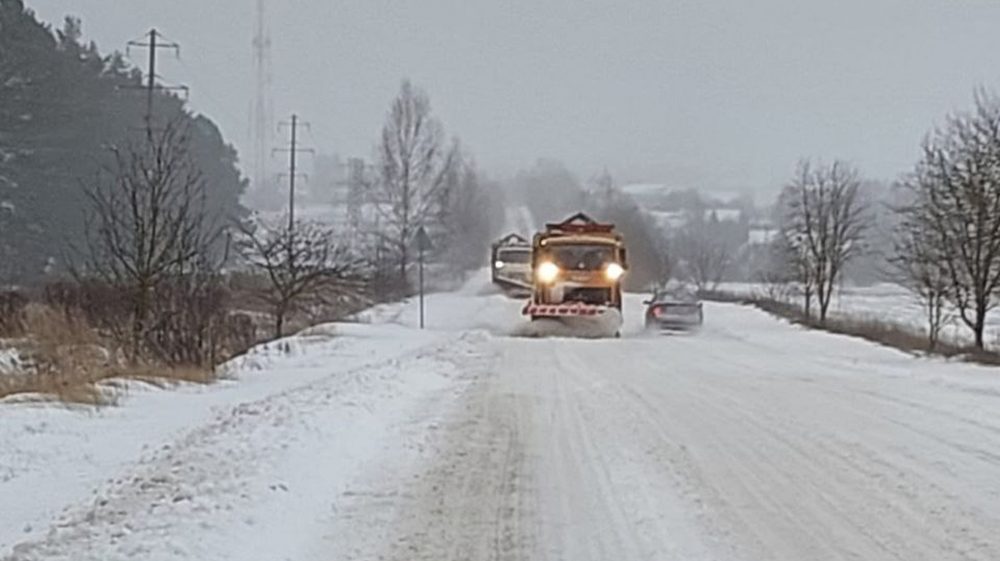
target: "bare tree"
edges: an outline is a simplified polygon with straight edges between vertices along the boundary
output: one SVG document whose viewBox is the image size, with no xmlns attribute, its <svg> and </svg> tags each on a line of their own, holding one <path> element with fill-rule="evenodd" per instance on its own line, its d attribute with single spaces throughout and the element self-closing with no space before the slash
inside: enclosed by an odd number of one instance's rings
<svg viewBox="0 0 1000 561">
<path fill-rule="evenodd" d="M 24 295 L 17 291 L 0 287 L 0 337 L 11 337 L 21 335 L 24 326 L 25 314 L 25 310 L 28 304 L 28 300 Z"/>
<path fill-rule="evenodd" d="M 940 340 L 940 335 L 947 318 L 945 303 L 949 300 L 952 285 L 945 258 L 940 252 L 941 246 L 934 238 L 933 234 L 920 219 L 920 214 L 915 207 L 908 206 L 896 209 L 902 219 L 896 229 L 892 255 L 888 258 L 892 271 L 892 277 L 914 294 L 924 310 L 928 328 L 928 346 L 931 351 L 935 350 Z"/>
<path fill-rule="evenodd" d="M 670 243 L 666 235 L 656 224 L 649 214 L 643 211 L 633 198 L 619 188 L 609 171 L 605 169 L 591 180 L 584 207 L 588 213 L 603 222 L 614 224 L 628 241 L 628 264 L 629 272 L 624 281 L 625 290 L 645 290 L 658 286 L 665 286 L 670 279 L 674 266 Z"/>
<path fill-rule="evenodd" d="M 579 211 L 587 204 L 585 191 L 576 177 L 559 161 L 544 159 L 538 159 L 531 168 L 520 171 L 510 184 L 510 191 L 518 202 L 525 205 L 540 222 L 556 220 Z"/>
<path fill-rule="evenodd" d="M 401 281 L 405 282 L 410 261 L 413 237 L 420 226 L 430 226 L 440 214 L 446 182 L 456 163 L 458 155 L 457 146 L 446 143 L 442 126 L 438 120 L 432 116 L 429 98 L 425 93 L 413 87 L 409 81 L 404 81 L 396 98 L 393 102 L 382 131 L 377 153 L 377 177 L 373 195 L 375 205 L 381 215 L 378 234 L 390 245 L 396 256 Z"/>
<path fill-rule="evenodd" d="M 688 275 L 700 291 L 717 289 L 731 263 L 732 255 L 729 243 L 716 218 L 705 219 L 703 211 L 697 211 L 681 233 L 676 243 L 679 256 L 686 268 Z"/>
<path fill-rule="evenodd" d="M 618 203 L 618 198 L 621 194 L 615 183 L 614 179 L 606 167 L 603 171 L 591 179 L 589 188 L 590 192 L 590 196 L 597 199 L 599 205 L 609 208 Z"/>
<path fill-rule="evenodd" d="M 441 225 L 440 246 L 444 247 L 444 259 L 459 271 L 469 271 L 483 266 L 504 214 L 503 202 L 497 200 L 498 193 L 491 192 L 489 183 L 482 178 L 471 159 L 459 157 L 448 176 L 440 219 Z"/>
<path fill-rule="evenodd" d="M 948 295 L 963 321 L 974 332 L 976 348 L 983 349 L 987 314 L 997 305 L 997 295 L 1000 290 L 1000 100 L 984 92 L 977 92 L 975 111 L 949 117 L 946 125 L 933 133 L 924 143 L 922 159 L 907 182 L 915 201 L 907 216 L 915 229 L 933 252 L 933 256 L 946 272 L 949 282 Z"/>
<path fill-rule="evenodd" d="M 154 293 L 169 279 L 204 269 L 221 231 L 205 211 L 205 184 L 189 152 L 189 139 L 182 125 L 169 121 L 161 129 L 148 129 L 144 137 L 114 148 L 114 165 L 92 185 L 85 187 L 91 206 L 86 219 L 86 247 L 80 250 L 83 257 L 81 266 L 75 268 L 78 276 L 95 277 L 119 291 L 119 297 L 130 300 L 131 316 L 128 327 L 132 359 L 140 356 L 150 330 Z"/>
<path fill-rule="evenodd" d="M 655 258 L 654 286 L 659 287 L 666 287 L 674 278 L 678 267 L 674 247 L 667 235 L 654 225 L 650 227 L 653 233 L 655 249 Z"/>
<path fill-rule="evenodd" d="M 757 292 L 757 297 L 768 301 L 784 303 L 790 303 L 797 290 L 802 288 L 801 282 L 804 277 L 797 265 L 792 245 L 779 234 L 766 246 L 766 250 L 760 254 L 762 268 L 754 278 L 760 287 Z M 811 296 L 805 307 L 810 308 Z"/>
<path fill-rule="evenodd" d="M 780 232 L 773 245 L 773 258 L 775 262 L 775 267 L 779 272 L 778 277 L 787 277 L 794 285 L 794 289 L 803 297 L 803 313 L 807 320 L 812 318 L 813 303 L 816 295 L 817 271 L 813 256 L 806 243 L 804 236 L 789 229 Z"/>
<path fill-rule="evenodd" d="M 806 292 L 806 314 L 810 314 L 811 291 L 814 290 L 819 309 L 819 321 L 825 323 L 834 291 L 846 264 L 861 252 L 866 228 L 864 209 L 860 200 L 860 182 L 858 170 L 840 160 L 831 165 L 814 167 L 808 160 L 799 163 L 795 177 L 783 193 L 779 203 L 782 209 L 783 233 L 789 255 Z"/>
<path fill-rule="evenodd" d="M 270 228 L 262 224 L 253 225 L 246 223 L 240 225 L 241 235 L 236 244 L 238 250 L 248 264 L 263 277 L 264 285 L 258 296 L 271 310 L 275 321 L 274 331 L 276 337 L 282 337 L 287 320 L 290 314 L 312 307 L 333 305 L 339 298 L 359 296 L 364 287 L 364 263 L 353 255 L 348 246 L 336 244 L 331 231 L 313 223 L 298 222 L 292 231 L 287 228 Z"/>
</svg>

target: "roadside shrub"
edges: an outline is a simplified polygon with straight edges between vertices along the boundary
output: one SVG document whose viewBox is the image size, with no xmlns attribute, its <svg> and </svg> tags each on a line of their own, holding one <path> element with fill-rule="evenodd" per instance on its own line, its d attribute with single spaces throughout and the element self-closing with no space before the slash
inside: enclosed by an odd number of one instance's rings
<svg viewBox="0 0 1000 561">
<path fill-rule="evenodd" d="M 23 360 L 23 371 L 0 377 L 0 398 L 16 395 L 35 394 L 50 397 L 67 404 L 108 405 L 116 401 L 120 387 L 114 384 L 114 380 L 137 380 L 162 387 L 180 382 L 197 383 L 210 383 L 216 378 L 212 368 L 196 366 L 173 366 L 150 361 L 137 362 L 126 360 L 125 353 L 111 340 L 103 336 L 78 313 L 66 314 L 65 310 L 39 303 L 32 303 L 25 307 L 24 336 L 18 347 Z"/>
<path fill-rule="evenodd" d="M 13 337 L 21 335 L 24 329 L 25 311 L 28 301 L 26 297 L 17 291 L 10 290 L 0 291 L 0 337 Z"/>
<path fill-rule="evenodd" d="M 68 322 L 84 322 L 101 332 L 103 336 L 120 341 L 131 331 L 130 308 L 134 295 L 104 283 L 92 280 L 74 281 L 61 280 L 47 284 L 42 291 L 42 302 L 61 313 Z"/>
</svg>

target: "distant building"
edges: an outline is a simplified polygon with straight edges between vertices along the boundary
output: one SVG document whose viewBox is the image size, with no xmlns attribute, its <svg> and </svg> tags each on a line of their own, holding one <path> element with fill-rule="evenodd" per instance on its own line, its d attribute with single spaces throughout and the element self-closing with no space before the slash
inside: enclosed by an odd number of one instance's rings
<svg viewBox="0 0 1000 561">
<path fill-rule="evenodd" d="M 777 239 L 779 232 L 777 227 L 771 221 L 755 221 L 750 226 L 748 234 L 748 245 L 755 246 L 770 245 Z"/>
<path fill-rule="evenodd" d="M 659 228 L 667 232 L 673 232 L 684 228 L 687 224 L 689 220 L 689 216 L 687 212 L 683 211 L 651 211 L 647 213 L 654 221 Z"/>
<path fill-rule="evenodd" d="M 704 220 L 717 220 L 721 222 L 741 222 L 743 215 L 743 210 L 736 208 L 707 208 L 704 212 Z"/>
</svg>

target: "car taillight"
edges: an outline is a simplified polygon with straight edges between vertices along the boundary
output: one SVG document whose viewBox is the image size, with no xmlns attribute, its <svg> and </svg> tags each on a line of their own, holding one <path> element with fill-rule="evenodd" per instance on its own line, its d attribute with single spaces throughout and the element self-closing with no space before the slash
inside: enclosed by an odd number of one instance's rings
<svg viewBox="0 0 1000 561">
<path fill-rule="evenodd" d="M 658 306 L 659 307 L 654 307 L 652 311 L 654 316 L 656 317 L 660 317 L 663 313 L 664 312 L 663 308 Z"/>
</svg>

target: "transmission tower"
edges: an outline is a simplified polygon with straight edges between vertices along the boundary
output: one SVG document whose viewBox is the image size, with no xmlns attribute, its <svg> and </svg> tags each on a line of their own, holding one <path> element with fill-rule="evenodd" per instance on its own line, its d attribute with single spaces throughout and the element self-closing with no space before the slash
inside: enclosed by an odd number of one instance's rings
<svg viewBox="0 0 1000 561">
<path fill-rule="evenodd" d="M 253 48 L 255 71 L 255 89 L 251 133 L 254 150 L 254 187 L 259 195 L 266 195 L 263 191 L 268 183 L 268 147 L 272 142 L 273 116 L 270 96 L 272 80 L 271 55 L 271 40 L 266 24 L 265 0 L 257 0 L 256 30 L 253 42 Z"/>
<path fill-rule="evenodd" d="M 127 86 L 126 89 L 141 89 L 146 91 L 147 103 L 145 118 L 147 131 L 152 131 L 152 123 L 154 115 L 154 99 L 156 91 L 180 91 L 187 94 L 190 89 L 186 86 L 167 86 L 157 83 L 158 76 L 156 72 L 157 68 L 157 55 L 159 50 L 165 49 L 173 51 L 179 59 L 180 53 L 180 47 L 177 43 L 165 41 L 162 34 L 155 29 L 151 29 L 141 40 L 135 40 L 127 42 L 126 51 L 127 56 L 135 48 L 148 50 L 148 65 L 145 85 L 137 86 Z"/>
<path fill-rule="evenodd" d="M 296 181 L 299 177 L 305 177 L 304 174 L 299 173 L 297 169 L 297 158 L 300 153 L 307 153 L 315 155 L 315 150 L 308 148 L 302 148 L 299 143 L 298 134 L 299 127 L 309 129 L 309 124 L 300 121 L 297 115 L 293 114 L 290 121 L 281 123 L 282 127 L 288 126 L 290 133 L 290 140 L 288 148 L 278 148 L 274 149 L 273 153 L 283 152 L 289 154 L 289 169 L 287 174 L 282 174 L 278 177 L 287 176 L 289 181 L 289 186 L 288 195 L 289 199 L 288 206 L 288 226 L 290 232 L 294 230 L 295 213 Z"/>
<path fill-rule="evenodd" d="M 348 171 L 346 205 L 346 210 L 349 233 L 352 241 L 356 240 L 361 229 L 362 209 L 365 202 L 366 168 L 366 162 L 360 158 L 351 158 L 348 162 Z"/>
</svg>

